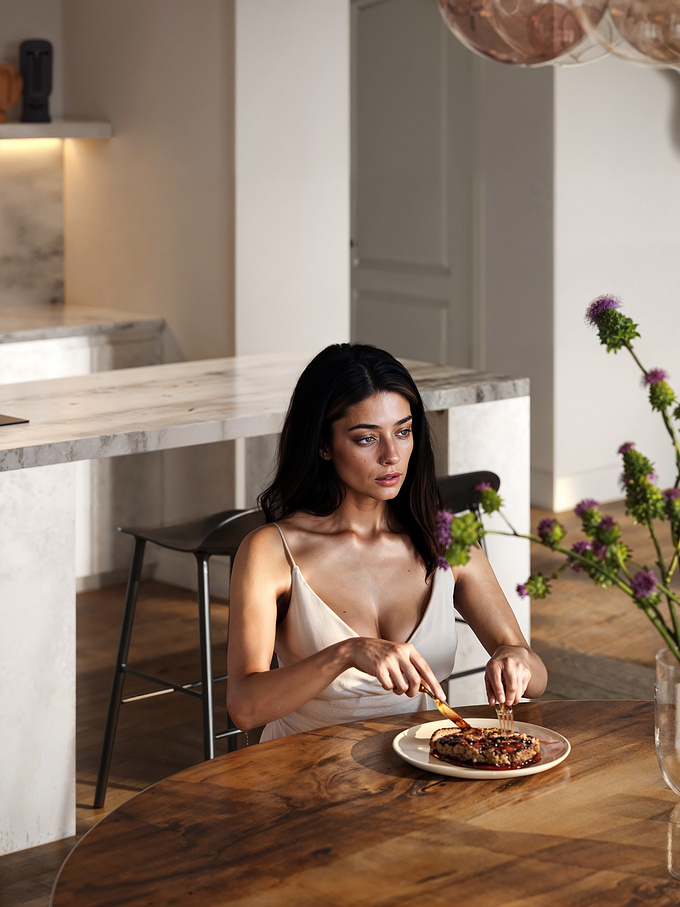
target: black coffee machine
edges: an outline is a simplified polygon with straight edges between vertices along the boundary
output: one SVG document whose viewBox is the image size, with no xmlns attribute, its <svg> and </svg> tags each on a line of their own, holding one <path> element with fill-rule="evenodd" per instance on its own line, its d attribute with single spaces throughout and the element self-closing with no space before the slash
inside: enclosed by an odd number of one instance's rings
<svg viewBox="0 0 680 907">
<path fill-rule="evenodd" d="M 22 122 L 39 123 L 47 123 L 51 121 L 49 110 L 49 96 L 52 90 L 53 51 L 50 41 L 40 39 L 24 40 L 20 45 L 20 72 L 23 79 L 23 89 L 22 93 L 23 101 Z"/>
</svg>

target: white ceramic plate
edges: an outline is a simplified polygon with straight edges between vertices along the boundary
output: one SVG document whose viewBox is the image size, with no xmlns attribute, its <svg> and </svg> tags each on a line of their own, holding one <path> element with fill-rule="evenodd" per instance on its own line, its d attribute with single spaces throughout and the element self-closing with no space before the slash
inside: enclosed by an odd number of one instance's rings
<svg viewBox="0 0 680 907">
<path fill-rule="evenodd" d="M 450 727 L 452 722 L 441 720 L 413 726 L 398 734 L 393 741 L 393 748 L 400 757 L 413 766 L 438 774 L 468 779 L 498 780 L 518 777 L 546 771 L 560 764 L 568 755 L 571 749 L 569 741 L 558 733 L 539 726 L 516 721 L 513 726 L 515 730 L 537 737 L 541 745 L 541 761 L 527 766 L 508 769 L 498 768 L 474 768 L 447 763 L 431 756 L 429 750 L 429 741 L 434 731 L 442 727 Z M 472 727 L 498 727 L 498 720 L 465 718 Z"/>
</svg>

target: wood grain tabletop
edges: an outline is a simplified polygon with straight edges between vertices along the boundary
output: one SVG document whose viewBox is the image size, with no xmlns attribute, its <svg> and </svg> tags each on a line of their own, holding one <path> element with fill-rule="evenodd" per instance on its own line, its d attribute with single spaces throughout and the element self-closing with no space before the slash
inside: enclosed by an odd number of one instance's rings
<svg viewBox="0 0 680 907">
<path fill-rule="evenodd" d="M 84 836 L 64 864 L 51 895 L 53 907 L 169 907 L 173 905 L 332 905 L 442 905 L 451 903 L 567 907 L 578 905 L 680 904 L 680 883 L 669 875 L 667 865 L 668 819 L 679 799 L 665 786 L 655 757 L 653 704 L 647 702 L 602 700 L 523 703 L 514 709 L 516 719 L 562 733 L 573 746 L 568 759 L 548 771 L 519 778 L 472 780 L 441 776 L 407 764 L 392 750 L 393 737 L 410 725 L 440 718 L 429 711 L 337 726 L 250 747 L 193 767 L 155 785 L 123 804 Z M 459 709 L 467 717 L 493 717 L 488 705 Z"/>
</svg>

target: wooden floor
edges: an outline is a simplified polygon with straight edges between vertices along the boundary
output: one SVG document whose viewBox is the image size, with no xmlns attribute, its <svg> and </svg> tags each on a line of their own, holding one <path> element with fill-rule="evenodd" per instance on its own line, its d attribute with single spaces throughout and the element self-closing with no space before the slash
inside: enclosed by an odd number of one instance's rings
<svg viewBox="0 0 680 907">
<path fill-rule="evenodd" d="M 103 810 L 91 809 L 98 757 L 124 591 L 121 587 L 83 593 L 78 596 L 77 712 L 77 837 L 0 858 L 0 907 L 47 907 L 51 886 L 60 865 L 80 835 L 114 807 L 152 783 L 201 760 L 199 703 L 177 694 L 157 697 L 122 708 L 106 806 Z M 621 592 L 596 588 L 586 576 L 569 571 L 555 586 L 554 595 L 532 606 L 532 643 L 547 663 L 550 676 L 548 698 L 653 698 L 653 658 L 662 643 L 646 618 Z M 147 583 L 141 595 L 130 662 L 152 673 L 173 670 L 167 675 L 184 682 L 198 677 L 196 608 L 193 594 L 156 583 Z M 228 609 L 223 603 L 213 606 L 216 671 L 225 665 Z M 627 526 L 626 533 L 639 561 L 651 563 L 654 555 L 642 529 Z M 536 547 L 532 552 L 532 568 L 550 572 L 555 557 Z M 577 541 L 578 520 L 565 513 L 560 517 L 570 530 L 569 540 Z M 609 505 L 608 511 L 624 522 L 622 505 Z M 223 695 L 218 691 L 218 722 L 223 723 Z M 532 523 L 549 514 L 535 510 Z M 132 678 L 126 691 L 140 689 Z M 166 654 L 152 658 L 146 653 L 161 650 Z M 227 751 L 224 742 L 218 751 Z"/>
<path fill-rule="evenodd" d="M 587 575 L 569 569 L 553 584 L 553 593 L 544 600 L 532 602 L 531 642 L 548 667 L 550 693 L 568 698 L 613 698 L 652 699 L 654 688 L 654 656 L 663 645 L 663 640 L 647 618 L 624 593 L 617 589 L 597 587 Z M 647 531 L 626 517 L 623 502 L 603 506 L 603 511 L 612 515 L 622 527 L 625 541 L 633 550 L 634 560 L 641 565 L 654 566 L 655 552 Z M 532 549 L 532 569 L 550 573 L 561 563 L 551 551 L 535 545 Z M 580 539 L 580 520 L 570 512 L 559 516 L 568 531 L 568 547 Z M 532 525 L 545 516 L 554 515 L 535 509 L 532 513 Z M 677 574 L 672 587 L 679 587 Z M 662 550 L 668 548 L 660 537 Z"/>
</svg>

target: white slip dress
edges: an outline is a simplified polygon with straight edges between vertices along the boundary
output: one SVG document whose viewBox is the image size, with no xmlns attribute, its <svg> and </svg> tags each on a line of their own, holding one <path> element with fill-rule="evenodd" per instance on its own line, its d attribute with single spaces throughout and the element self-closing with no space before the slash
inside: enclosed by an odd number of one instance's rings
<svg viewBox="0 0 680 907">
<path fill-rule="evenodd" d="M 337 677 L 318 696 L 291 713 L 265 726 L 261 739 L 265 741 L 326 726 L 392 714 L 413 712 L 430 708 L 424 693 L 412 698 L 385 690 L 377 679 L 355 668 L 350 668 Z M 277 628 L 275 650 L 279 667 L 291 665 L 337 642 L 359 635 L 322 601 L 308 585 L 293 558 L 281 528 L 274 522 L 280 534 L 292 572 L 290 602 L 286 616 Z M 454 580 L 451 570 L 438 569 L 433 577 L 430 598 L 421 619 L 408 640 L 426 660 L 439 680 L 444 680 L 453 672 L 457 643 L 457 636 L 453 602 Z"/>
</svg>

